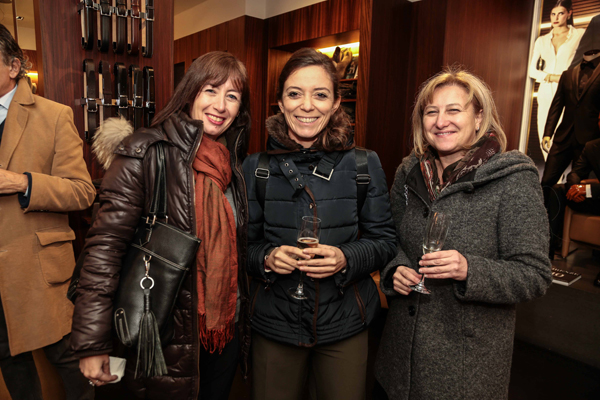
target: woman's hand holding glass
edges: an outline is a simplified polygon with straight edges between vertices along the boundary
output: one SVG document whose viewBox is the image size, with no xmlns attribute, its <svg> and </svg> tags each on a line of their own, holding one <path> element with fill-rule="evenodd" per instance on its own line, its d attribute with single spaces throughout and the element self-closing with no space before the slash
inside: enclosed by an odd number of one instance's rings
<svg viewBox="0 0 600 400">
<path fill-rule="evenodd" d="M 424 274 L 424 277 L 430 279 L 453 279 L 458 281 L 462 281 L 466 280 L 468 271 L 468 264 L 466 258 L 456 250 L 446 250 L 425 254 L 423 255 L 419 264 L 419 273 Z"/>
<path fill-rule="evenodd" d="M 308 259 L 312 256 L 303 253 L 303 251 L 297 247 L 283 245 L 274 249 L 269 255 L 265 262 L 265 267 L 278 274 L 286 275 L 287 274 L 291 274 L 297 267 L 299 259 Z"/>
<path fill-rule="evenodd" d="M 412 269 L 405 266 L 398 266 L 393 276 L 393 289 L 397 292 L 404 295 L 408 295 L 412 291 L 411 286 L 417 285 L 421 280 L 421 275 Z"/>
<path fill-rule="evenodd" d="M 347 260 L 343 252 L 338 247 L 320 244 L 315 248 L 307 248 L 302 251 L 304 256 L 309 256 L 309 258 L 300 259 L 297 263 L 298 269 L 306 273 L 307 276 L 320 279 L 328 277 L 346 268 L 347 264 Z M 318 255 L 323 257 L 321 258 L 314 258 Z"/>
</svg>

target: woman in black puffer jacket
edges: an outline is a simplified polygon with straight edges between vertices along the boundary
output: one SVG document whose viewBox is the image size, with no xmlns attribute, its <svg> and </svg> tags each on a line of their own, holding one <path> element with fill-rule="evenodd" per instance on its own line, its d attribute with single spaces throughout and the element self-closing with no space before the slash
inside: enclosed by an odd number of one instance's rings
<svg viewBox="0 0 600 400">
<path fill-rule="evenodd" d="M 254 278 L 251 288 L 253 343 L 253 394 L 256 399 L 290 399 L 301 398 L 308 374 L 318 399 L 364 399 L 368 345 L 366 329 L 380 307 L 378 291 L 370 275 L 386 264 L 396 253 L 394 231 L 385 176 L 375 152 L 367 151 L 366 156 L 370 178 L 364 203 L 358 210 L 357 164 L 348 118 L 340 106 L 339 82 L 335 74 L 335 66 L 329 58 L 311 49 L 303 49 L 296 52 L 285 65 L 279 78 L 277 96 L 282 113 L 268 120 L 268 164 L 260 165 L 261 154 L 254 154 L 246 159 L 243 166 L 248 192 L 250 220 L 249 224 L 248 271 Z M 317 248 L 301 250 L 296 247 L 297 233 L 302 217 L 315 214 L 322 220 L 320 242 Z M 287 291 L 298 286 L 300 271 L 307 272 L 303 283 L 307 300 L 295 300 Z M 258 181 L 267 175 L 265 169 L 270 170 L 265 189 Z"/>
</svg>

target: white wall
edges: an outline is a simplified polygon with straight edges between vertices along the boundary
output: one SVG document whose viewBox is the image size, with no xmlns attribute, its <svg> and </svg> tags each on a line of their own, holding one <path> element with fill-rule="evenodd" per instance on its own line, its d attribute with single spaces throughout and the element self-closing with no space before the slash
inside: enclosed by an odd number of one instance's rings
<svg viewBox="0 0 600 400">
<path fill-rule="evenodd" d="M 180 13 L 174 16 L 174 38 L 178 39 L 244 15 L 255 17 L 260 19 L 264 19 L 321 2 L 326 0 L 198 0 L 199 4 Z"/>
<path fill-rule="evenodd" d="M 239 17 L 245 15 L 246 9 L 246 0 L 206 0 L 201 3 L 185 11 L 174 16 L 174 39 L 177 39 Z"/>
</svg>

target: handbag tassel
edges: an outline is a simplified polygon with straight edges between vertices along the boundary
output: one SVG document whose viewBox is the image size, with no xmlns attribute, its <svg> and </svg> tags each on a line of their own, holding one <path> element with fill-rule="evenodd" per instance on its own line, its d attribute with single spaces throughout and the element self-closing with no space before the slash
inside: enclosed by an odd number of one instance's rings
<svg viewBox="0 0 600 400">
<path fill-rule="evenodd" d="M 144 289 L 144 312 L 141 317 L 139 338 L 138 343 L 138 353 L 135 374 L 135 378 L 144 377 L 160 376 L 167 374 L 167 369 L 162 349 L 159 331 L 156 319 L 154 314 L 151 310 L 150 295 L 150 289 Z"/>
</svg>

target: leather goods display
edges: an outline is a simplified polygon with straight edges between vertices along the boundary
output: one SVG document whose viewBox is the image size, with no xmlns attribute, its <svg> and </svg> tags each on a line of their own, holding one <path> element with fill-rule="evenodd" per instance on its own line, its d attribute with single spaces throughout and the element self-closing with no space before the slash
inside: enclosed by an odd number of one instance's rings
<svg viewBox="0 0 600 400">
<path fill-rule="evenodd" d="M 127 17 L 128 13 L 127 11 L 126 0 L 113 0 L 112 25 L 112 31 L 113 51 L 118 54 L 122 54 L 125 50 L 127 38 Z"/>
<path fill-rule="evenodd" d="M 196 237 L 158 220 L 167 220 L 166 170 L 163 143 L 156 143 L 157 165 L 153 198 L 148 216 L 142 217 L 127 253 L 123 259 L 119 285 L 114 300 L 114 326 L 119 340 L 127 347 L 138 345 L 138 356 L 135 377 L 161 375 L 167 372 L 162 357 L 161 345 L 170 339 L 172 312 L 178 293 L 189 268 L 195 265 L 197 251 L 201 241 Z"/>
<path fill-rule="evenodd" d="M 114 63 L 115 87 L 115 95 L 116 101 L 115 105 L 119 108 L 117 110 L 118 116 L 125 118 L 129 118 L 128 113 L 128 107 L 129 105 L 128 100 L 127 69 L 123 63 Z"/>
<path fill-rule="evenodd" d="M 143 75 L 138 65 L 129 65 L 129 82 L 130 80 L 129 89 L 129 97 L 131 101 L 130 118 L 135 130 L 139 129 L 142 125 L 144 112 L 143 105 Z"/>
<path fill-rule="evenodd" d="M 98 2 L 95 6 L 97 13 L 97 39 L 98 49 L 102 52 L 107 52 L 109 48 L 110 44 L 111 28 L 111 7 L 109 1 L 111 0 L 98 0 Z"/>
<path fill-rule="evenodd" d="M 83 49 L 89 50 L 93 48 L 93 17 L 92 13 L 94 10 L 94 0 L 81 0 L 78 4 L 78 12 L 80 15 L 81 23 L 81 27 L 82 37 L 81 42 Z"/>
<path fill-rule="evenodd" d="M 143 17 L 142 22 L 142 30 L 141 34 L 142 38 L 142 55 L 145 57 L 151 57 L 153 53 L 153 32 L 154 10 L 154 0 L 145 0 L 142 4 Z"/>
<path fill-rule="evenodd" d="M 113 106 L 112 101 L 112 83 L 111 72 L 110 68 L 109 63 L 105 61 L 101 61 L 98 66 L 98 72 L 100 76 L 99 83 L 99 93 L 101 102 L 100 113 L 100 125 L 106 119 L 111 117 L 112 115 L 111 107 Z"/>
<path fill-rule="evenodd" d="M 99 123 L 98 110 L 96 73 L 93 59 L 86 59 L 83 61 L 83 65 L 84 77 L 83 75 L 84 93 L 83 104 L 85 109 L 84 116 L 84 123 L 85 139 L 89 144 Z"/>
<path fill-rule="evenodd" d="M 140 30 L 141 8 L 141 0 L 127 0 L 129 7 L 129 14 L 130 18 L 127 19 L 127 50 L 128 54 L 132 55 L 136 55 L 139 53 L 140 39 Z"/>
<path fill-rule="evenodd" d="M 146 127 L 150 127 L 153 118 L 155 113 L 155 92 L 154 69 L 151 67 L 147 66 L 143 68 L 144 84 L 144 96 L 145 100 L 144 105 L 145 110 L 144 113 L 144 123 Z"/>
</svg>

